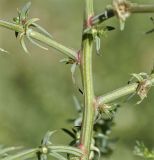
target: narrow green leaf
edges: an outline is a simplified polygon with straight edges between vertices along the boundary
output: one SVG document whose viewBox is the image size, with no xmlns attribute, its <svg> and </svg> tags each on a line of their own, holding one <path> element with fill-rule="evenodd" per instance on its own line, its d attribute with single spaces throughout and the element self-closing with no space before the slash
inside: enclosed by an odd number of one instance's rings
<svg viewBox="0 0 154 160">
<path fill-rule="evenodd" d="M 64 128 L 61 129 L 71 137 L 74 139 L 76 138 L 75 134 L 69 130 Z"/>
<path fill-rule="evenodd" d="M 28 17 L 28 14 L 31 6 L 31 2 L 30 1 L 26 3 L 23 7 L 20 12 L 20 15 L 21 19 L 24 19 Z"/>
<path fill-rule="evenodd" d="M 39 160 L 47 160 L 47 154 L 41 154 L 41 159 Z"/>
<path fill-rule="evenodd" d="M 4 53 L 8 53 L 8 51 L 7 51 L 2 48 L 0 48 L 0 51 Z"/>
<path fill-rule="evenodd" d="M 70 59 L 68 58 L 64 58 L 62 59 L 58 62 L 67 64 L 68 63 Z"/>
<path fill-rule="evenodd" d="M 39 20 L 39 18 L 34 18 L 30 19 L 24 24 L 28 27 L 34 23 L 35 22 Z"/>
<path fill-rule="evenodd" d="M 95 36 L 96 49 L 97 54 L 99 55 L 100 53 L 100 45 L 101 47 L 100 37 L 99 36 Z"/>
<path fill-rule="evenodd" d="M 2 159 L 3 160 L 23 160 L 34 157 L 35 155 L 36 157 L 36 152 L 37 152 L 40 150 L 37 148 L 33 149 L 31 149 L 24 151 L 18 153 L 14 155 L 11 155 Z"/>
<path fill-rule="evenodd" d="M 76 83 L 75 80 L 75 75 L 74 75 L 76 70 L 77 64 L 75 63 L 73 64 L 72 64 L 71 68 L 72 80 L 74 84 Z"/>
<path fill-rule="evenodd" d="M 47 50 L 49 49 L 41 45 L 36 42 L 29 36 L 28 31 L 27 33 L 27 37 L 30 42 L 35 45 L 45 50 Z M 30 30 L 30 29 L 29 28 L 29 30 Z"/>
<path fill-rule="evenodd" d="M 56 130 L 54 131 L 48 131 L 45 135 L 42 141 L 42 145 L 47 145 L 51 144 L 50 139 L 52 135 L 56 132 Z"/>
<path fill-rule="evenodd" d="M 21 45 L 25 52 L 29 54 L 29 52 L 27 48 L 24 40 L 24 36 L 21 36 L 20 41 Z"/>
<path fill-rule="evenodd" d="M 35 23 L 32 24 L 40 31 L 50 38 L 53 38 L 53 36 L 42 27 L 39 25 Z"/>
<path fill-rule="evenodd" d="M 6 147 L 8 148 L 3 148 L 1 149 L 0 147 L 0 155 L 2 155 L 11 151 L 17 150 L 23 148 L 21 147 Z"/>
<path fill-rule="evenodd" d="M 143 142 L 136 141 L 136 144 L 134 148 L 134 154 L 137 156 L 141 157 L 145 159 L 154 159 L 154 150 L 150 150 L 145 146 Z"/>
</svg>

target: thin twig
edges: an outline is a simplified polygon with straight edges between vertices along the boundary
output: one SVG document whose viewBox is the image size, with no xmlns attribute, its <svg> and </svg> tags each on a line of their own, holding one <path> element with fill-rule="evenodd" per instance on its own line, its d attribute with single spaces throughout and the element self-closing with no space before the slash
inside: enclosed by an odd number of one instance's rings
<svg viewBox="0 0 154 160">
<path fill-rule="evenodd" d="M 98 97 L 97 99 L 97 103 L 98 105 L 102 105 L 108 103 L 109 103 L 125 96 L 135 93 L 137 89 L 138 85 L 138 83 L 134 83 L 130 84 L 115 90 L 104 95 Z M 151 80 L 152 85 L 154 85 L 154 76 Z"/>
</svg>

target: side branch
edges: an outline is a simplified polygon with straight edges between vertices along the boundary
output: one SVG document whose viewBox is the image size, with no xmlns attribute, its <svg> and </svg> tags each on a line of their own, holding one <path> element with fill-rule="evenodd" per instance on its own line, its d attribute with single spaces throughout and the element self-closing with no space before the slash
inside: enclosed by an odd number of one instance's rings
<svg viewBox="0 0 154 160">
<path fill-rule="evenodd" d="M 154 11 L 154 4 L 142 4 L 130 3 L 130 6 L 129 11 L 131 14 L 138 13 L 153 13 Z M 93 25 L 96 25 L 101 23 L 110 18 L 114 17 L 116 14 L 116 12 L 113 7 L 109 7 L 111 8 L 108 8 L 103 12 L 93 17 L 92 22 Z"/>
<path fill-rule="evenodd" d="M 67 47 L 66 47 L 52 39 L 51 39 L 43 34 L 40 33 L 35 31 L 30 28 L 26 31 L 30 33 L 29 34 L 30 37 L 39 41 L 57 50 L 69 57 L 75 60 L 76 60 L 77 53 L 73 50 Z M 16 32 L 23 33 L 24 31 L 23 27 L 19 25 L 17 25 L 13 23 L 8 22 L 3 20 L 0 20 L 0 26 L 14 31 Z"/>
<path fill-rule="evenodd" d="M 75 60 L 77 57 L 76 58 L 77 54 L 74 50 L 73 50 L 64 46 L 61 44 L 52 39 L 51 39 L 48 37 L 47 37 L 44 35 L 35 31 L 32 31 L 30 34 L 30 35 L 32 38 L 44 43 L 49 46 L 55 49 L 69 57 Z"/>
<path fill-rule="evenodd" d="M 138 83 L 132 83 L 134 84 L 130 84 L 123 87 L 115 90 L 104 95 L 98 97 L 97 100 L 98 105 L 101 105 L 112 102 L 113 101 L 128 95 L 135 93 L 138 87 Z M 152 85 L 154 85 L 154 76 L 153 76 L 150 81 L 151 81 Z"/>
</svg>

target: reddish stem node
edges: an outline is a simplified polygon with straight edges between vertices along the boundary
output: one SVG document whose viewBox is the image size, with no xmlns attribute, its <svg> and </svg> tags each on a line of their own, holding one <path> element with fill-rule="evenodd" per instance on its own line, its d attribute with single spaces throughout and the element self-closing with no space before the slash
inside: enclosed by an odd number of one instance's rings
<svg viewBox="0 0 154 160">
<path fill-rule="evenodd" d="M 81 62 L 81 51 L 80 49 L 77 53 L 77 59 L 76 57 L 77 61 L 77 65 L 78 63 L 80 66 Z"/>
<path fill-rule="evenodd" d="M 83 156 L 84 158 L 86 154 L 87 156 L 88 151 L 87 150 L 83 144 L 80 144 L 79 147 L 81 150 L 83 154 L 80 159 L 81 160 L 83 160 Z"/>
<path fill-rule="evenodd" d="M 98 101 L 96 96 L 93 101 L 93 106 L 96 111 L 98 107 Z"/>
<path fill-rule="evenodd" d="M 87 19 L 86 24 L 86 28 L 88 28 L 92 27 L 93 23 L 93 16 L 91 16 Z"/>
</svg>

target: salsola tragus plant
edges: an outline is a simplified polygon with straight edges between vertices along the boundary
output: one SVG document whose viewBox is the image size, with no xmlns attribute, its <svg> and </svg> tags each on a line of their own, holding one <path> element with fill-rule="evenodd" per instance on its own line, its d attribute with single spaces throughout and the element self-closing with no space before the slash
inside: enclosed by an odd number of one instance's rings
<svg viewBox="0 0 154 160">
<path fill-rule="evenodd" d="M 92 59 L 93 45 L 95 44 L 96 53 L 100 56 L 101 37 L 116 28 L 110 26 L 106 26 L 103 22 L 113 17 L 118 19 L 120 26 L 120 30 L 124 30 L 126 19 L 132 15 L 130 14 L 143 13 L 150 13 L 154 12 L 154 4 L 139 4 L 130 2 L 126 0 L 113 0 L 112 4 L 106 8 L 103 12 L 98 15 L 94 15 L 93 4 L 93 0 L 84 0 L 85 7 L 84 16 L 84 22 L 82 36 L 81 48 L 77 51 L 69 48 L 55 41 L 51 34 L 47 32 L 44 28 L 37 24 L 38 18 L 29 18 L 29 13 L 31 2 L 28 2 L 21 10 L 17 9 L 17 17 L 13 18 L 13 22 L 8 22 L 0 19 L 0 26 L 11 30 L 15 32 L 15 36 L 19 39 L 22 47 L 26 53 L 29 53 L 25 41 L 29 41 L 33 44 L 43 49 L 47 50 L 48 49 L 42 45 L 45 44 L 57 50 L 66 56 L 61 62 L 72 65 L 71 69 L 73 82 L 76 87 L 83 96 L 84 106 L 82 107 L 75 98 L 79 113 L 79 117 L 74 120 L 74 125 L 71 130 L 63 128 L 64 132 L 71 136 L 73 140 L 69 144 L 69 146 L 58 145 L 52 144 L 50 139 L 55 131 L 48 131 L 42 140 L 40 146 L 32 149 L 26 150 L 20 147 L 12 147 L 6 148 L 2 146 L 0 148 L 0 159 L 5 160 L 25 159 L 36 158 L 40 160 L 47 160 L 50 156 L 61 160 L 70 159 L 81 159 L 85 160 L 92 159 L 97 159 L 102 157 L 106 154 L 112 153 L 112 145 L 116 140 L 108 136 L 114 123 L 113 122 L 115 113 L 120 105 L 113 102 L 124 96 L 137 94 L 140 99 L 136 104 L 139 104 L 146 98 L 149 91 L 154 84 L 154 69 L 149 73 L 138 73 L 140 74 L 133 73 L 131 78 L 126 86 L 117 89 L 104 95 L 96 96 L 94 92 L 93 82 Z M 142 143 L 137 142 L 134 153 L 145 158 L 153 157 L 153 151 L 150 152 Z M 83 89 L 79 88 L 76 83 L 74 76 L 75 68 L 79 67 L 82 79 Z M 0 47 L 0 51 L 5 53 L 9 52 Z M 146 34 L 153 33 L 154 29 L 150 29 Z M 151 18 L 152 22 L 153 18 Z"/>
</svg>

